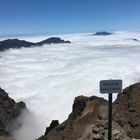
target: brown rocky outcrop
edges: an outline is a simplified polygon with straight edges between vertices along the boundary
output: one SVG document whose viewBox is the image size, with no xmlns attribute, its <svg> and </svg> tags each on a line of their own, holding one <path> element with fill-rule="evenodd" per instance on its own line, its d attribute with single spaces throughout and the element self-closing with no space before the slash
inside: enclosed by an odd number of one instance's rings
<svg viewBox="0 0 140 140">
<path fill-rule="evenodd" d="M 127 133 L 130 137 L 139 138 L 140 140 L 140 83 L 138 83 L 133 85 L 132 85 L 123 90 L 123 92 L 122 94 L 118 94 L 118 96 L 115 102 L 114 103 L 114 119 Z"/>
<path fill-rule="evenodd" d="M 20 102 L 16 103 L 14 100 L 9 97 L 7 92 L 6 92 L 2 89 L 0 87 L 0 140 L 9 140 L 13 139 L 11 137 L 11 131 L 12 131 L 17 128 L 22 124 L 18 123 L 20 124 L 15 123 L 16 119 L 21 115 L 22 111 L 26 109 L 26 106 L 24 102 Z"/>
<path fill-rule="evenodd" d="M 69 116 L 67 120 L 61 124 L 58 124 L 52 129 L 43 136 L 38 139 L 39 140 L 107 140 L 108 117 L 108 103 L 105 99 L 93 96 L 91 97 L 80 96 L 75 98 L 72 110 L 72 112 Z M 123 92 L 118 94 L 118 96 L 116 100 L 113 104 L 113 119 L 112 136 L 113 140 L 131 140 L 140 139 L 140 83 L 136 83 L 136 84 L 130 86 L 123 90 Z"/>
</svg>

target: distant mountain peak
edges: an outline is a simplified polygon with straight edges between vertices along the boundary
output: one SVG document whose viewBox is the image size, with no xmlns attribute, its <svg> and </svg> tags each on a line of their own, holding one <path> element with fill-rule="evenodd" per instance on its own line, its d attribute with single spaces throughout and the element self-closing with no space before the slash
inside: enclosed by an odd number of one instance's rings
<svg viewBox="0 0 140 140">
<path fill-rule="evenodd" d="M 13 39 L 9 39 L 1 41 L 0 42 L 0 51 L 2 51 L 12 48 L 17 48 L 26 47 L 37 46 L 46 44 L 50 44 L 55 43 L 53 44 L 64 43 L 71 43 L 70 41 L 66 41 L 61 39 L 62 38 L 56 37 L 51 37 L 47 39 L 40 42 L 35 43 L 26 41 L 25 40 Z"/>
<path fill-rule="evenodd" d="M 72 43 L 70 41 L 66 41 L 58 37 L 51 37 L 47 39 L 37 43 L 35 44 L 39 45 L 50 44 L 54 43 L 52 44 L 65 43 Z"/>
<path fill-rule="evenodd" d="M 112 35 L 112 33 L 104 31 L 100 32 L 96 32 L 95 34 L 92 35 L 101 36 Z"/>
<path fill-rule="evenodd" d="M 140 40 L 139 40 L 136 38 L 129 38 L 126 40 L 132 40 L 133 41 L 140 42 Z"/>
</svg>

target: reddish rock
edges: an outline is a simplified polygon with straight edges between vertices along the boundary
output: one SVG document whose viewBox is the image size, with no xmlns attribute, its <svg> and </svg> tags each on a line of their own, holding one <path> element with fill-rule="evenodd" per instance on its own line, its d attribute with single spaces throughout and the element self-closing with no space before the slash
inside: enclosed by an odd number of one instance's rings
<svg viewBox="0 0 140 140">
<path fill-rule="evenodd" d="M 47 133 L 43 136 L 38 139 L 39 140 L 107 140 L 108 116 L 108 103 L 105 99 L 93 96 L 91 97 L 80 96 L 75 98 L 74 103 L 72 108 L 72 112 L 69 116 L 67 120 L 61 124 L 58 125 L 52 129 Z M 134 138 L 140 139 L 140 83 L 139 83 L 132 85 L 123 90 L 123 93 L 118 94 L 118 96 L 116 100 L 113 104 L 113 128 L 112 130 L 113 140 L 131 140 Z"/>
</svg>

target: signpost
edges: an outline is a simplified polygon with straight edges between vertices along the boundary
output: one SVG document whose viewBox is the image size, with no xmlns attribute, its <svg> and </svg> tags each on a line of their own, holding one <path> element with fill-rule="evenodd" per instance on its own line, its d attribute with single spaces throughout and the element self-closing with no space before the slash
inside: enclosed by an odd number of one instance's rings
<svg viewBox="0 0 140 140">
<path fill-rule="evenodd" d="M 105 94 L 103 93 L 108 93 L 108 101 L 109 99 L 108 108 L 109 108 L 108 111 L 108 140 L 112 140 L 112 93 L 120 93 L 122 90 L 122 80 L 103 80 L 101 81 L 100 82 L 100 93 Z"/>
</svg>

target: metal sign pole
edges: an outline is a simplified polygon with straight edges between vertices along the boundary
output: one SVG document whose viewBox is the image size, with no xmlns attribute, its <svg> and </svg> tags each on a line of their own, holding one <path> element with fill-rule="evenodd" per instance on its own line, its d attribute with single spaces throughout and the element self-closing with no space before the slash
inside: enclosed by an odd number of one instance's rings
<svg viewBox="0 0 140 140">
<path fill-rule="evenodd" d="M 109 93 L 108 96 L 109 101 L 108 106 L 109 110 L 108 111 L 108 140 L 112 140 L 112 93 Z"/>
<path fill-rule="evenodd" d="M 112 93 L 121 93 L 122 89 L 122 80 L 101 80 L 100 83 L 100 93 L 104 93 L 102 94 L 107 93 L 108 95 L 108 140 L 112 140 L 112 95 L 113 97 Z"/>
</svg>

